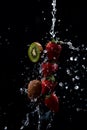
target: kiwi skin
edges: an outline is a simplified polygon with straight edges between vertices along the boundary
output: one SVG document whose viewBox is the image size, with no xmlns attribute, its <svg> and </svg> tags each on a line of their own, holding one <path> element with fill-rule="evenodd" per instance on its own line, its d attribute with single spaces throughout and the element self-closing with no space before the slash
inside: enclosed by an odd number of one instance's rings
<svg viewBox="0 0 87 130">
<path fill-rule="evenodd" d="M 31 80 L 28 85 L 28 97 L 31 99 L 38 98 L 36 97 L 40 96 L 42 88 L 41 83 L 41 81 L 36 79 L 32 80 Z"/>
<path fill-rule="evenodd" d="M 43 48 L 41 44 L 37 42 L 33 42 L 28 49 L 28 54 L 30 61 L 34 62 L 35 63 L 39 61 L 42 51 L 43 53 Z M 32 55 L 32 51 L 35 47 L 36 52 L 36 56 L 34 56 Z"/>
<path fill-rule="evenodd" d="M 39 49 L 41 54 L 43 52 L 43 48 L 41 44 L 37 42 L 34 42 L 37 46 Z"/>
</svg>

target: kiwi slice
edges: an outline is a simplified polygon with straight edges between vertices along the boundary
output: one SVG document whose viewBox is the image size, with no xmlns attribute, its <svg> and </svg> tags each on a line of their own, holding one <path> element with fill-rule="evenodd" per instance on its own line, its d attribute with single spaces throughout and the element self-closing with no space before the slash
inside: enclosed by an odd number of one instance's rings
<svg viewBox="0 0 87 130">
<path fill-rule="evenodd" d="M 30 60 L 35 63 L 39 61 L 38 60 L 40 59 L 40 50 L 36 42 L 33 42 L 28 49 L 28 55 Z"/>
</svg>

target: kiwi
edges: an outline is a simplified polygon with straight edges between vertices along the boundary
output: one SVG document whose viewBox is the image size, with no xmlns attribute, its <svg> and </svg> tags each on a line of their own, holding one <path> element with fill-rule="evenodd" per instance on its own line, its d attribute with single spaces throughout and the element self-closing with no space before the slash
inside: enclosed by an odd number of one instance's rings
<svg viewBox="0 0 87 130">
<path fill-rule="evenodd" d="M 42 44 L 36 43 L 38 42 L 33 42 L 28 49 L 28 55 L 30 60 L 35 63 L 39 61 L 41 52 L 43 49 L 41 45 Z"/>
</svg>

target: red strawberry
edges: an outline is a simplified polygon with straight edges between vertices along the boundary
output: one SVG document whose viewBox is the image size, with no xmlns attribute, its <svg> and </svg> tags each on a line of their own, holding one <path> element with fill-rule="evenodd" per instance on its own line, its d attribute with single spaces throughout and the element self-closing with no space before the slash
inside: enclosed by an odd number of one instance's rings
<svg viewBox="0 0 87 130">
<path fill-rule="evenodd" d="M 47 62 L 48 63 L 43 63 L 42 66 L 42 72 L 43 76 L 47 77 L 48 76 L 52 73 L 52 67 L 51 63 Z"/>
<path fill-rule="evenodd" d="M 50 95 L 46 96 L 45 100 L 44 101 L 45 105 L 52 111 L 54 112 L 58 112 L 59 108 L 59 100 L 57 96 L 53 93 Z"/>
<path fill-rule="evenodd" d="M 48 93 L 49 91 L 53 91 L 57 84 L 57 82 L 53 82 L 48 80 L 42 80 L 42 84 L 41 82 L 42 86 L 42 92 L 41 92 L 43 95 Z"/>
<path fill-rule="evenodd" d="M 45 63 L 43 63 L 42 66 L 42 73 L 44 77 L 46 77 L 52 74 L 52 73 L 57 71 L 58 69 L 58 65 L 56 63 L 54 64 L 47 62 Z"/>
<path fill-rule="evenodd" d="M 53 65 L 52 63 L 52 71 L 54 72 L 58 70 L 58 64 L 54 63 Z"/>
<path fill-rule="evenodd" d="M 52 41 L 48 42 L 46 46 L 47 54 L 49 60 L 53 60 L 57 61 L 59 57 L 60 53 L 62 49 L 61 45 L 59 44 L 54 43 L 56 42 L 50 42 Z"/>
</svg>

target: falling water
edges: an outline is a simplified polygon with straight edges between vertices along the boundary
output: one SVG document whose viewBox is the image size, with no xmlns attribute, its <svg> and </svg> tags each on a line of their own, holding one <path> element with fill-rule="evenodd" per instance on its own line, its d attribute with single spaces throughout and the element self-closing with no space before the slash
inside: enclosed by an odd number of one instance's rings
<svg viewBox="0 0 87 130">
<path fill-rule="evenodd" d="M 51 13 L 52 15 L 52 25 L 50 30 L 50 34 L 52 38 L 55 38 L 55 29 L 56 17 L 55 18 L 56 12 L 56 0 L 53 0 L 52 3 L 52 5 L 53 9 Z"/>
<path fill-rule="evenodd" d="M 56 8 L 56 0 L 53 0 L 52 3 L 52 7 L 53 7 L 51 12 L 52 16 L 52 23 L 51 28 L 49 32 L 51 36 L 51 38 L 55 38 L 55 34 L 56 34 L 55 30 L 56 16 L 55 17 L 57 9 Z M 79 51 L 79 48 L 78 47 L 76 48 L 73 46 L 71 42 L 66 42 L 60 41 L 61 44 L 67 44 L 68 45 L 70 49 Z M 56 42 L 59 41 L 57 37 L 56 38 Z"/>
</svg>

